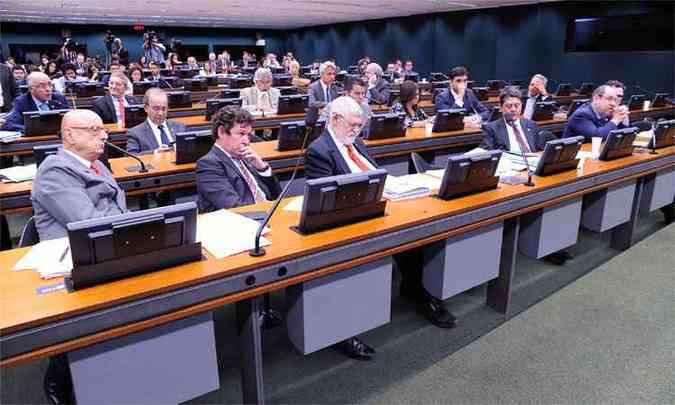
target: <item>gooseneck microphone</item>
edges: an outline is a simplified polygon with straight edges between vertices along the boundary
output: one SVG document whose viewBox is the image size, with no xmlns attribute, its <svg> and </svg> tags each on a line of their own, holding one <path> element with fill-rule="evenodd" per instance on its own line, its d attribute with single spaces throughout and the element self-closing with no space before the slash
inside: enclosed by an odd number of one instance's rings
<svg viewBox="0 0 675 405">
<path fill-rule="evenodd" d="M 114 144 L 113 143 L 106 140 L 106 141 L 103 142 L 108 146 L 121 153 L 134 159 L 139 162 L 140 166 L 138 172 L 141 173 L 147 173 L 148 169 L 142 160 L 137 156 Z M 133 171 L 129 168 L 127 170 Z"/>
<path fill-rule="evenodd" d="M 527 171 L 528 179 L 524 185 L 531 187 L 535 185 L 532 179 L 532 172 L 529 165 L 526 155 L 522 148 L 520 148 L 520 154 L 524 162 Z M 508 125 L 514 126 L 514 131 L 516 130 L 514 120 L 515 122 L 515 114 L 508 112 L 503 114 L 504 119 Z M 524 141 L 527 142 L 526 138 Z"/>
</svg>

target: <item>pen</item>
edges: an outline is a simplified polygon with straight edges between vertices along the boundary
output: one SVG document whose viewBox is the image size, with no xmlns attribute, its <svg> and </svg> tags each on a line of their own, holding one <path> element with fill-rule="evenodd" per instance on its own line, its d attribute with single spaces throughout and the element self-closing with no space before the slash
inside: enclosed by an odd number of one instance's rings
<svg viewBox="0 0 675 405">
<path fill-rule="evenodd" d="M 69 245 L 64 251 L 59 260 L 59 263 L 63 262 L 63 260 L 64 260 L 66 256 L 69 251 Z"/>
</svg>

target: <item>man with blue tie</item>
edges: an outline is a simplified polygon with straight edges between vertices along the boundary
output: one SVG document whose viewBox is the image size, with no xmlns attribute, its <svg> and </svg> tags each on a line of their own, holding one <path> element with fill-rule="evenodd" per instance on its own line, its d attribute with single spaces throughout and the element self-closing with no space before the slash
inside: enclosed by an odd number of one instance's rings
<svg viewBox="0 0 675 405">
<path fill-rule="evenodd" d="M 25 130 L 23 112 L 40 111 L 45 111 L 71 108 L 64 96 L 54 91 L 52 82 L 46 74 L 39 72 L 34 72 L 29 75 L 27 80 L 29 88 L 28 92 L 14 99 L 12 109 L 8 115 L 5 122 L 0 129 L 10 131 L 22 131 Z"/>
<path fill-rule="evenodd" d="M 151 152 L 160 148 L 167 149 L 171 147 L 175 141 L 175 134 L 186 131 L 185 125 L 179 122 L 170 121 L 166 119 L 168 111 L 168 96 L 163 90 L 156 88 L 150 88 L 146 93 L 143 100 L 146 113 L 148 117 L 144 122 L 128 130 L 127 137 L 127 151 L 134 153 L 142 153 Z"/>
<path fill-rule="evenodd" d="M 592 101 L 578 108 L 569 119 L 563 135 L 563 138 L 579 136 L 584 136 L 588 142 L 594 137 L 606 138 L 610 131 L 626 127 L 624 123 L 627 119 L 629 113 L 628 109 L 625 105 L 621 105 L 618 96 L 619 90 L 615 87 L 608 85 L 601 85 L 593 91 L 592 97 Z"/>
<path fill-rule="evenodd" d="M 336 67 L 332 62 L 328 61 L 321 64 L 319 68 L 320 79 L 311 84 L 308 89 L 308 93 L 309 99 L 307 104 L 311 107 L 323 107 L 338 97 L 338 90 L 334 84 L 337 72 Z"/>
</svg>

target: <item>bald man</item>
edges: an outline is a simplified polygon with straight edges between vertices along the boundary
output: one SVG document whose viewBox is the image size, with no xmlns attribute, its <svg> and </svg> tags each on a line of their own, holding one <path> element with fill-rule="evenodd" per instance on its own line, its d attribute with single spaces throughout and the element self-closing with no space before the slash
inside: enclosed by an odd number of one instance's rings
<svg viewBox="0 0 675 405">
<path fill-rule="evenodd" d="M 23 113 L 40 110 L 45 111 L 71 108 L 64 96 L 59 93 L 54 91 L 52 82 L 47 75 L 41 72 L 33 72 L 28 76 L 27 80 L 29 91 L 14 99 L 12 109 L 7 117 L 5 122 L 0 129 L 11 131 L 21 131 L 25 130 Z"/>
<path fill-rule="evenodd" d="M 31 190 L 31 197 L 37 229 L 41 240 L 53 239 L 66 236 L 66 224 L 77 221 L 120 214 L 127 211 L 124 192 L 118 185 L 109 170 L 98 159 L 103 152 L 107 136 L 101 119 L 94 111 L 84 110 L 72 110 L 64 116 L 61 128 L 63 148 L 55 155 L 48 156 L 40 166 Z"/>
</svg>

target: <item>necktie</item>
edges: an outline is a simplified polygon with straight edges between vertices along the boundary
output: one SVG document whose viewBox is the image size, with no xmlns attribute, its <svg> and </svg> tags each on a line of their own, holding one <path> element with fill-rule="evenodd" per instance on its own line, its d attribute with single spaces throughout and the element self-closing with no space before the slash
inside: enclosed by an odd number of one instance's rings
<svg viewBox="0 0 675 405">
<path fill-rule="evenodd" d="M 39 107 L 39 110 L 42 111 L 50 111 L 48 103 L 41 103 Z"/>
<path fill-rule="evenodd" d="M 523 153 L 530 153 L 531 151 L 526 140 L 518 128 L 518 127 L 514 121 L 511 125 L 513 129 L 515 136 L 520 148 Z"/>
<path fill-rule="evenodd" d="M 330 86 L 326 86 L 326 102 L 327 104 L 331 102 L 332 101 L 331 98 Z"/>
<path fill-rule="evenodd" d="M 244 178 L 254 198 L 255 203 L 265 202 L 267 200 L 264 194 L 257 185 L 256 181 L 246 167 L 244 163 L 241 159 L 232 159 L 238 167 Z"/>
<path fill-rule="evenodd" d="M 118 107 L 119 111 L 118 122 L 119 123 L 123 126 L 125 125 L 125 112 L 124 99 L 125 98 L 121 97 L 118 100 Z"/>
<path fill-rule="evenodd" d="M 353 145 L 345 145 L 348 155 L 353 162 L 357 165 L 361 171 L 367 171 L 371 170 L 355 152 L 354 149 Z"/>
<path fill-rule="evenodd" d="M 97 166 L 92 162 L 90 166 L 90 168 L 97 176 L 101 176 L 101 173 Z"/>
<path fill-rule="evenodd" d="M 159 125 L 158 128 L 160 132 L 160 137 L 162 145 L 164 145 L 169 146 L 171 143 L 169 138 L 164 128 L 164 125 Z"/>
</svg>

